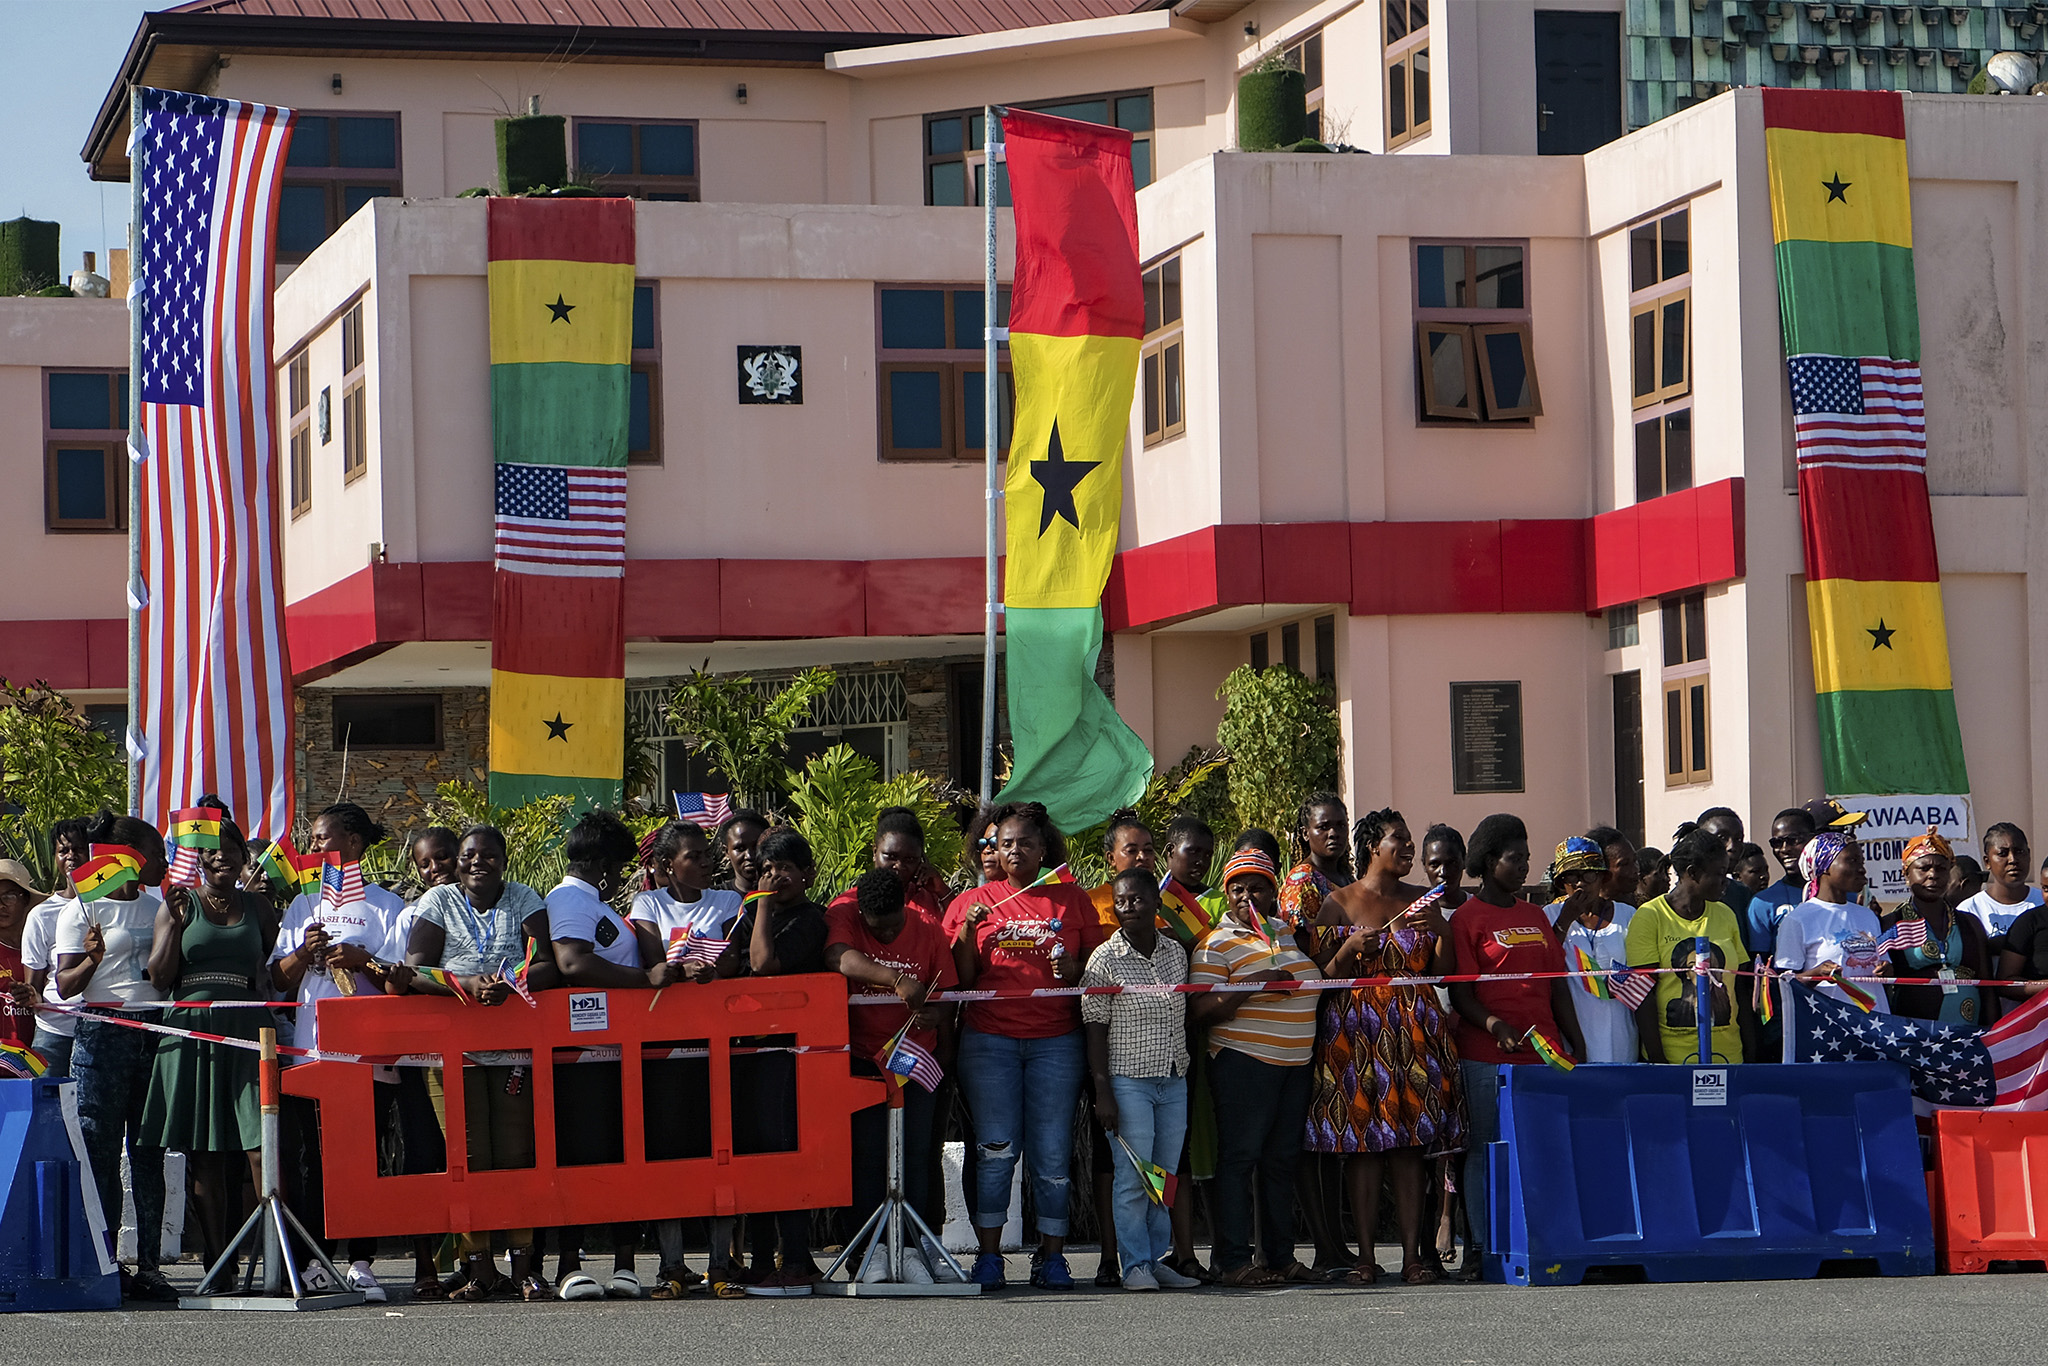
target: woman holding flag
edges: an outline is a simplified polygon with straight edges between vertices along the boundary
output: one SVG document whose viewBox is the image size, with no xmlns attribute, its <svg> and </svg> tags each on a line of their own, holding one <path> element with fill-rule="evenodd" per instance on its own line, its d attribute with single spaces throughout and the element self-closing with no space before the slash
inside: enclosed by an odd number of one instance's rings
<svg viewBox="0 0 2048 1366">
<path fill-rule="evenodd" d="M 1585 1061 L 1599 1063 L 1634 1063 L 1640 1061 L 1640 1043 L 1633 1010 L 1626 1000 L 1617 999 L 1608 975 L 1614 968 L 1626 966 L 1628 929 L 1635 908 L 1609 899 L 1607 892 L 1615 884 L 1614 871 L 1596 830 L 1585 836 L 1570 836 L 1556 847 L 1549 877 L 1557 899 L 1545 908 L 1573 970 L 1592 975 L 1572 979 L 1572 1003 L 1587 1045 Z"/>
<path fill-rule="evenodd" d="M 1372 1284 L 1379 1276 L 1373 1249 L 1383 1168 L 1390 1172 L 1403 1253 L 1402 1280 L 1408 1284 L 1432 1284 L 1441 1274 L 1423 1254 L 1421 1242 L 1425 1157 L 1461 1148 L 1464 1128 L 1456 1051 L 1434 988 L 1368 985 L 1331 993 L 1322 1013 L 1305 1144 L 1309 1152 L 1347 1155 L 1346 1175 L 1362 1247 L 1349 1283 Z M 1446 927 L 1440 910 L 1441 888 L 1425 891 L 1402 881 L 1415 864 L 1415 843 L 1401 813 L 1385 808 L 1360 819 L 1359 845 L 1366 867 L 1359 880 L 1330 894 L 1306 935 L 1325 978 L 1440 973 Z"/>
<path fill-rule="evenodd" d="M 1193 958 L 1190 981 L 1204 986 L 1280 984 L 1278 989 L 1197 995 L 1191 1014 L 1197 1024 L 1205 1025 L 1219 1141 L 1215 1194 L 1215 1268 L 1221 1285 L 1252 1287 L 1321 1279 L 1293 1256 L 1293 1211 L 1295 1180 L 1309 1098 L 1318 1006 L 1317 993 L 1292 990 L 1286 984 L 1320 979 L 1321 972 L 1277 919 L 1278 875 L 1272 859 L 1258 849 L 1240 849 L 1225 866 L 1222 881 L 1229 908 L 1223 920 L 1203 939 Z M 1253 1265 L 1252 1218 L 1255 1179 L 1264 1267 Z"/>
<path fill-rule="evenodd" d="M 1043 1289 L 1069 1289 L 1074 1284 L 1063 1250 L 1068 1224 L 1071 1126 L 1085 1066 L 1078 1007 L 1071 998 L 1016 998 L 971 1003 L 966 1009 L 959 1054 L 960 1081 L 972 1112 L 977 1150 L 975 1222 L 980 1251 L 971 1276 L 987 1290 L 1006 1284 L 1000 1242 L 1020 1147 L 1033 1185 L 1040 1245 L 1031 1283 Z M 998 805 L 989 820 L 1003 876 L 962 894 L 950 906 L 945 924 L 962 988 L 1025 989 L 1073 986 L 1102 936 L 1091 901 L 1066 871 L 1064 845 L 1041 804 Z M 1043 868 L 1049 858 L 1061 860 L 1049 872 Z"/>
</svg>

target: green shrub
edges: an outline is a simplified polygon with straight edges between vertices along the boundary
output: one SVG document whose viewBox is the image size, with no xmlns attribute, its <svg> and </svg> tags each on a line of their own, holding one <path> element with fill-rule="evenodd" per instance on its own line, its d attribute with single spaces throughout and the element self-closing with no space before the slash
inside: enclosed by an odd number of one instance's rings
<svg viewBox="0 0 2048 1366">
<path fill-rule="evenodd" d="M 1230 755 L 1228 786 L 1239 827 L 1259 826 L 1284 839 L 1301 801 L 1311 792 L 1338 785 L 1342 733 L 1327 687 L 1284 665 L 1258 670 L 1243 664 L 1229 673 L 1216 695 L 1225 702 L 1225 715 L 1218 728 L 1218 741 Z"/>
</svg>

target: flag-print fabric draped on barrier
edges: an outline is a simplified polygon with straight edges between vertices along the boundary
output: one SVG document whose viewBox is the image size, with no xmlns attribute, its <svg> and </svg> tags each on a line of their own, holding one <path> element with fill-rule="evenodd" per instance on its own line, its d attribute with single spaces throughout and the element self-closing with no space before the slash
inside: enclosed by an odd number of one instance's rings
<svg viewBox="0 0 2048 1366">
<path fill-rule="evenodd" d="M 289 830 L 292 814 L 293 724 L 278 525 L 271 301 L 275 213 L 294 114 L 288 109 L 143 88 L 134 145 L 140 205 L 131 314 L 140 349 L 139 389 L 141 494 L 134 512 L 141 581 L 130 588 L 141 639 L 140 695 L 128 741 L 140 771 L 133 802 L 140 815 L 158 825 L 202 792 L 217 792 L 255 834 Z"/>
<path fill-rule="evenodd" d="M 1954 700 L 1925 469 L 1927 455 L 1903 104 L 1896 92 L 1765 90 L 1763 103 L 1782 325 L 1793 406 L 1810 627 L 1826 784 L 1830 794 L 1967 794 L 1968 782 Z"/>
<path fill-rule="evenodd" d="M 1122 501 L 1122 462 L 1143 333 L 1143 305 L 1129 132 L 1008 109 L 1001 114 L 1017 240 L 1009 341 L 1016 392 L 1015 423 L 1005 491 L 1007 550 L 1004 627 L 1007 641 L 1007 699 L 1016 762 L 1001 799 L 1042 801 L 1060 829 L 1082 829 L 1139 798 L 1153 767 L 1150 754 L 1096 685 L 1094 674 L 1102 643 L 1101 598 L 1117 543 Z"/>
<path fill-rule="evenodd" d="M 617 806 L 621 796 L 624 736 L 623 587 L 629 373 L 635 244 L 633 204 L 617 199 L 500 199 L 489 200 L 489 280 L 496 516 L 491 715 L 491 799 L 509 805 L 550 793 L 569 793 L 582 805 Z"/>
</svg>

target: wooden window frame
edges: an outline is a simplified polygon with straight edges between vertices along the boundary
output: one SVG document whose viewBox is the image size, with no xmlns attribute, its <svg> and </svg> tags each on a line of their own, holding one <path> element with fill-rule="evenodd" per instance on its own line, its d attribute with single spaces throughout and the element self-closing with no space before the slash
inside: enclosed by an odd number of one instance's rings
<svg viewBox="0 0 2048 1366">
<path fill-rule="evenodd" d="M 1639 503 L 1694 487 L 1696 439 L 1687 455 L 1688 464 L 1684 482 L 1677 482 L 1672 479 L 1670 451 L 1668 445 L 1668 419 L 1678 413 L 1692 413 L 1694 405 L 1690 394 L 1679 401 L 1636 408 L 1632 413 L 1630 453 L 1634 465 L 1635 501 Z M 1644 469 L 1640 451 L 1641 427 L 1653 423 L 1657 426 L 1659 482 L 1654 490 L 1647 487 L 1643 477 Z"/>
<path fill-rule="evenodd" d="M 576 160 L 580 129 L 586 125 L 627 127 L 631 129 L 632 153 L 635 170 L 630 173 L 605 173 L 595 183 L 607 194 L 641 200 L 657 195 L 679 202 L 701 202 L 702 145 L 700 121 L 695 119 L 579 117 L 571 118 L 568 133 L 572 175 L 580 178 L 584 172 Z M 648 175 L 638 170 L 641 159 L 641 129 L 648 126 L 689 127 L 692 135 L 692 156 L 697 172 L 690 175 Z"/>
<path fill-rule="evenodd" d="M 1536 370 L 1531 325 L 1525 322 L 1476 324 L 1471 327 L 1472 353 L 1478 367 L 1488 421 L 1506 421 L 1535 418 L 1543 412 Z M 1528 385 L 1528 403 L 1511 406 L 1504 405 L 1498 400 L 1490 353 L 1484 342 L 1486 337 L 1511 335 L 1519 338 Z"/>
<path fill-rule="evenodd" d="M 1481 423 L 1483 419 L 1479 403 L 1483 400 L 1476 374 L 1477 368 L 1471 324 L 1430 320 L 1416 322 L 1416 355 L 1421 377 L 1423 417 Z M 1437 393 L 1435 369 L 1431 363 L 1432 350 L 1429 340 L 1431 333 L 1460 337 L 1462 346 L 1463 365 L 1468 403 L 1463 408 L 1441 401 Z"/>
<path fill-rule="evenodd" d="M 921 129 L 922 201 L 927 206 L 936 206 L 932 192 L 932 168 L 957 163 L 962 169 L 964 204 L 950 207 L 980 207 L 983 203 L 976 171 L 986 166 L 986 129 L 977 137 L 974 125 L 984 117 L 983 108 L 941 110 L 924 115 Z M 1153 99 L 1152 128 L 1132 131 L 1134 143 L 1147 143 L 1147 157 L 1150 173 L 1144 184 L 1156 182 L 1159 172 L 1156 159 L 1157 104 L 1155 88 L 1148 86 L 1017 103 L 1009 107 L 1027 111 L 1059 107 L 1085 101 L 1102 100 L 1108 104 L 1112 128 L 1118 101 L 1141 96 Z M 931 129 L 934 122 L 957 118 L 962 121 L 962 147 L 958 152 L 932 153 L 931 148 Z M 1009 207 L 1006 176 L 998 175 L 998 207 Z"/>
<path fill-rule="evenodd" d="M 1663 684 L 1663 706 L 1665 786 L 1671 788 L 1707 783 L 1712 779 L 1711 748 L 1711 689 L 1708 674 L 1701 672 L 1664 679 Z M 1701 724 L 1696 730 L 1692 723 L 1693 698 L 1696 692 L 1700 698 Z M 1675 702 L 1679 763 L 1674 767 L 1672 747 Z"/>
<path fill-rule="evenodd" d="M 286 167 L 281 169 L 280 184 L 285 187 L 319 186 L 325 190 L 327 225 L 322 241 L 333 235 L 348 219 L 345 203 L 346 190 L 351 187 L 390 186 L 391 198 L 404 195 L 403 115 L 397 110 L 326 110 L 316 115 L 336 122 L 343 118 L 389 119 L 393 126 L 394 165 L 387 168 L 346 167 L 335 165 L 323 167 Z M 298 253 L 280 249 L 277 253 L 278 264 L 298 264 L 312 253 Z"/>
<path fill-rule="evenodd" d="M 661 295 L 658 281 L 636 280 L 634 284 L 635 296 L 642 287 L 651 291 L 651 346 L 632 348 L 630 372 L 648 375 L 649 413 L 649 450 L 640 453 L 630 449 L 630 430 L 627 465 L 659 467 L 664 463 L 661 417 Z"/>
<path fill-rule="evenodd" d="M 359 298 L 342 316 L 340 321 L 342 356 L 342 394 L 341 398 L 342 464 L 344 486 L 354 483 L 368 471 L 367 430 L 367 348 L 363 333 L 364 326 L 363 303 Z"/>
<path fill-rule="evenodd" d="M 1154 289 L 1153 278 L 1158 276 L 1159 317 L 1156 325 L 1148 330 L 1141 345 L 1140 406 L 1143 445 L 1146 449 L 1184 435 L 1186 429 L 1185 342 L 1185 271 L 1181 253 L 1175 251 L 1144 268 L 1143 275 L 1146 291 Z M 1166 273 L 1171 269 L 1176 279 L 1172 318 L 1167 317 Z M 1178 396 L 1178 418 L 1170 417 L 1170 396 Z"/>
<path fill-rule="evenodd" d="M 933 282 L 878 282 L 875 294 L 875 341 L 877 369 L 878 460 L 893 463 L 932 463 L 983 462 L 986 454 L 978 443 L 981 432 L 967 433 L 963 385 L 970 377 L 979 384 L 985 372 L 985 349 L 980 336 L 971 337 L 971 346 L 959 346 L 954 299 L 957 294 L 982 295 L 983 287 Z M 890 375 L 905 372 L 934 373 L 940 375 L 940 427 L 943 445 L 935 452 L 919 448 L 897 448 L 893 442 L 893 413 Z M 941 348 L 884 348 L 882 294 L 894 290 L 939 292 L 944 296 L 943 311 L 949 347 Z M 998 343 L 999 400 L 999 433 L 1006 414 L 1014 430 L 1015 392 L 1007 341 Z M 1005 435 L 998 451 L 998 461 L 1007 461 L 1009 446 Z M 1007 301 L 1001 307 L 1006 325 Z"/>
<path fill-rule="evenodd" d="M 1691 335 L 1695 315 L 1691 306 L 1692 240 L 1689 203 L 1682 203 L 1627 226 L 1624 240 L 1630 287 L 1628 319 L 1624 342 L 1632 409 L 1641 409 L 1670 402 L 1691 394 Z M 1668 310 L 1675 304 L 1684 311 L 1683 335 L 1677 339 L 1681 374 L 1675 381 L 1664 382 L 1666 352 L 1670 344 Z M 1683 271 L 1665 273 L 1666 234 L 1673 222 L 1685 219 L 1686 258 Z M 1637 239 L 1648 232 L 1653 278 L 1638 287 L 1635 258 Z M 1648 319 L 1651 373 L 1646 376 L 1638 375 L 1637 354 L 1638 319 Z"/>
<path fill-rule="evenodd" d="M 46 533 L 95 533 L 122 532 L 127 529 L 126 484 L 124 461 L 128 437 L 127 411 L 117 411 L 120 391 L 118 381 L 127 374 L 126 368 L 44 367 L 39 378 L 42 402 Z M 58 514 L 58 449 L 71 450 L 97 449 L 102 457 L 107 496 L 105 517 L 61 519 Z M 105 377 L 109 387 L 109 420 L 121 424 L 105 428 L 66 428 L 53 426 L 50 396 L 50 378 L 55 375 L 85 374 Z"/>
<path fill-rule="evenodd" d="M 312 391 L 310 377 L 310 351 L 302 349 L 286 361 L 288 430 L 287 455 L 287 487 L 291 517 L 295 520 L 309 512 L 312 505 Z"/>
<path fill-rule="evenodd" d="M 1529 426 L 1543 414 L 1533 336 L 1529 244 L 1526 240 L 1411 238 L 1409 253 L 1415 317 L 1414 352 L 1417 374 L 1418 426 L 1452 422 L 1502 426 Z M 1464 255 L 1464 278 L 1460 298 L 1478 298 L 1478 251 L 1487 248 L 1511 248 L 1520 254 L 1522 307 L 1498 308 L 1423 305 L 1420 260 L 1424 248 L 1457 248 Z M 1482 343 L 1486 336 L 1513 335 L 1520 339 L 1526 370 L 1530 402 L 1505 409 L 1499 407 L 1491 362 Z M 1431 333 L 1456 335 L 1460 339 L 1468 407 L 1451 406 L 1439 395 L 1428 342 Z"/>
<path fill-rule="evenodd" d="M 1382 7 L 1384 130 L 1387 150 L 1392 151 L 1429 135 L 1433 128 L 1434 90 L 1424 100 L 1424 115 L 1419 121 L 1415 116 L 1415 73 L 1419 60 L 1423 71 L 1429 71 L 1430 26 L 1427 0 L 1408 0 L 1408 12 L 1412 15 L 1415 8 L 1422 8 L 1424 21 L 1420 26 L 1412 25 L 1404 35 L 1394 36 L 1386 28 L 1386 10 Z M 1397 132 L 1394 125 L 1395 106 L 1393 74 L 1397 67 L 1404 71 L 1402 96 L 1399 103 L 1405 126 Z"/>
</svg>

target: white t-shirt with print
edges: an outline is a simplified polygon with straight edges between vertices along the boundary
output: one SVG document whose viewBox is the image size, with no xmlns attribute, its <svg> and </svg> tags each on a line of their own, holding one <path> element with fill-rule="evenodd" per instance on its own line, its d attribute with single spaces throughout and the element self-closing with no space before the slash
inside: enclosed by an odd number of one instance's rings
<svg viewBox="0 0 2048 1366">
<path fill-rule="evenodd" d="M 153 944 L 156 915 L 163 903 L 158 895 L 146 889 L 134 900 L 122 901 L 110 897 L 91 902 L 72 900 L 59 913 L 54 949 L 57 956 L 85 953 L 88 926 L 96 922 L 101 928 L 106 952 L 79 1000 L 86 1004 L 135 1004 L 165 1000 L 163 993 L 147 979 L 146 971 Z"/>
<path fill-rule="evenodd" d="M 1994 899 L 1989 890 L 1981 891 L 1961 903 L 1959 909 L 1976 917 L 1984 926 L 1988 935 L 1995 938 L 2006 934 L 2015 920 L 2028 909 L 2042 905 L 2044 901 L 2042 891 L 2031 885 L 2025 888 L 2025 898 L 2019 903 L 2007 905 Z"/>
<path fill-rule="evenodd" d="M 271 962 L 278 962 L 302 946 L 313 924 L 325 926 L 330 945 L 355 944 L 365 947 L 373 956 L 389 961 L 389 950 L 397 920 L 407 907 L 401 897 L 378 885 L 366 883 L 362 899 L 339 906 L 324 906 L 318 889 L 301 895 L 286 909 Z M 327 972 L 309 964 L 300 981 L 294 1035 L 296 1047 L 318 1050 L 317 1001 L 342 996 Z M 370 978 L 359 972 L 355 974 L 357 995 L 375 994 L 380 990 Z"/>
<path fill-rule="evenodd" d="M 666 888 L 640 892 L 631 903 L 629 919 L 652 926 L 659 944 L 667 952 L 672 931 L 682 929 L 697 937 L 724 938 L 738 918 L 742 908 L 742 894 L 728 889 L 708 889 L 701 891 L 696 901 L 679 901 Z"/>
<path fill-rule="evenodd" d="M 1852 950 L 1867 950 L 1883 932 L 1877 917 L 1866 907 L 1857 903 L 1838 904 L 1816 898 L 1807 900 L 1789 910 L 1778 927 L 1774 966 L 1793 971 L 1807 971 L 1832 960 L 1854 976 L 1870 976 L 1867 966 L 1879 960 L 1865 951 L 1852 964 Z M 1856 984 L 1876 1000 L 1872 1013 L 1890 1013 L 1887 989 L 1879 983 L 1864 981 Z M 1840 986 L 1827 981 L 1818 985 L 1819 991 L 1847 1004 L 1850 999 Z"/>
<path fill-rule="evenodd" d="M 1571 999 L 1587 1050 L 1585 1061 L 1595 1063 L 1632 1063 L 1640 1061 L 1639 1037 L 1634 1013 L 1623 1001 L 1599 998 L 1586 988 L 1586 979 L 1573 978 Z M 1612 906 L 1613 920 L 1596 931 L 1583 922 L 1574 922 L 1562 940 L 1568 967 L 1576 970 L 1578 963 L 1572 948 L 1582 948 L 1600 969 L 1627 964 L 1626 932 L 1636 908 L 1616 901 Z M 1554 902 L 1543 909 L 1555 928 L 1561 904 Z"/>
<path fill-rule="evenodd" d="M 599 897 L 596 888 L 574 876 L 566 878 L 546 899 L 549 929 L 554 941 L 579 940 L 590 942 L 601 959 L 634 969 L 641 967 L 639 946 L 635 932 L 625 919 Z"/>
<path fill-rule="evenodd" d="M 55 943 L 59 917 L 72 898 L 53 895 L 32 909 L 23 930 L 21 951 L 25 967 L 31 972 L 44 971 L 48 973 L 42 999 L 54 1004 L 77 1004 L 77 998 L 63 997 L 57 988 Z M 60 1037 L 73 1037 L 76 1028 L 75 1016 L 59 1012 L 42 1012 L 37 1014 L 37 1028 Z"/>
</svg>

